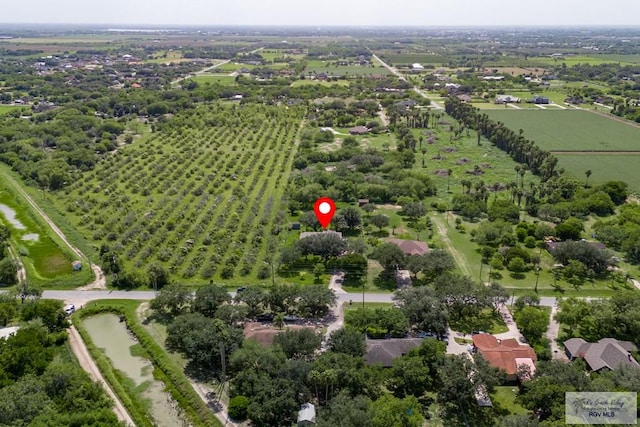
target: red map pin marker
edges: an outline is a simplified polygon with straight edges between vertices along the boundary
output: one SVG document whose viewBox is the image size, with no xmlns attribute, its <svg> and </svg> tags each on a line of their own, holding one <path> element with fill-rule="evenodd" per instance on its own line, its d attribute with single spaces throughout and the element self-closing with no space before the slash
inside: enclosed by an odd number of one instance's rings
<svg viewBox="0 0 640 427">
<path fill-rule="evenodd" d="M 316 200 L 314 207 L 314 211 L 319 223 L 322 225 L 323 229 L 326 229 L 329 225 L 335 213 L 336 209 L 335 203 L 331 198 L 323 197 Z"/>
</svg>

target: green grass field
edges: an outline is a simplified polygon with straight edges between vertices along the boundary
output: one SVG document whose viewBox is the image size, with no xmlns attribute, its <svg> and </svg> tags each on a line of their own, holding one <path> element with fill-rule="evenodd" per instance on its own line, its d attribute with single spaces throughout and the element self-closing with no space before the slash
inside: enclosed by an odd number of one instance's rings
<svg viewBox="0 0 640 427">
<path fill-rule="evenodd" d="M 11 244 L 18 252 L 26 270 L 27 276 L 30 282 L 45 286 L 63 283 L 77 286 L 87 282 L 91 279 L 91 273 L 88 267 L 83 271 L 74 273 L 71 264 L 76 258 L 71 253 L 70 249 L 61 247 L 59 242 L 52 237 L 52 232 L 40 221 L 33 217 L 34 213 L 28 208 L 23 200 L 16 198 L 11 187 L 3 186 L 9 184 L 2 184 L 0 188 L 0 203 L 5 211 L 11 210 L 15 215 L 15 221 L 9 220 L 6 214 L 0 214 L 0 221 L 11 228 Z"/>
<path fill-rule="evenodd" d="M 423 65 L 427 64 L 436 65 L 436 66 L 448 62 L 449 60 L 446 56 L 436 55 L 425 53 L 418 53 L 414 54 L 410 53 L 398 54 L 390 53 L 388 54 L 384 54 L 384 59 L 389 62 L 390 62 L 396 66 L 398 65 L 407 64 L 419 63 Z"/>
<path fill-rule="evenodd" d="M 199 84 L 212 84 L 216 83 L 220 84 L 224 86 L 230 86 L 235 85 L 235 77 L 225 74 L 199 74 L 194 77 L 190 78 L 194 80 Z"/>
<path fill-rule="evenodd" d="M 297 80 L 292 83 L 291 87 L 307 86 L 312 85 L 319 85 L 328 87 L 336 85 L 339 86 L 349 86 L 349 82 L 346 80 L 331 81 L 331 82 L 327 81 L 317 80 L 306 79 L 304 80 Z"/>
<path fill-rule="evenodd" d="M 28 108 L 30 107 L 26 107 L 17 105 L 0 105 L 0 115 L 6 114 L 12 111 L 24 108 Z"/>
<path fill-rule="evenodd" d="M 602 183 L 611 180 L 619 180 L 628 183 L 630 190 L 636 193 L 640 193 L 640 181 L 636 172 L 640 169 L 640 153 L 636 154 L 605 154 L 601 153 L 587 154 L 563 153 L 557 153 L 556 156 L 559 160 L 560 165 L 564 167 L 567 175 L 580 179 L 585 179 L 585 170 L 591 170 L 592 174 L 589 179 L 589 182 L 595 184 Z"/>
<path fill-rule="evenodd" d="M 369 66 L 335 66 L 332 62 L 328 61 L 311 60 L 308 63 L 304 71 L 307 76 L 310 73 L 325 73 L 331 76 L 341 76 L 376 75 L 384 75 L 389 74 L 389 71 L 385 68 L 381 66 L 377 66 L 373 67 Z"/>
<path fill-rule="evenodd" d="M 535 141 L 541 148 L 552 151 L 640 151 L 640 128 L 588 112 L 576 110 L 550 110 L 518 111 L 514 109 L 504 110 L 487 111 L 488 117 L 502 122 L 513 130 L 523 129 L 526 137 Z"/>
</svg>

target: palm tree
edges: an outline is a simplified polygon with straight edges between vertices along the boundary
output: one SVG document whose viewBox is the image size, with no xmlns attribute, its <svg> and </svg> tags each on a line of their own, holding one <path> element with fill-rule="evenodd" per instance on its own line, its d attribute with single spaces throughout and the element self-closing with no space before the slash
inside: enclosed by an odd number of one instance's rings
<svg viewBox="0 0 640 427">
<path fill-rule="evenodd" d="M 585 171 L 586 179 L 585 187 L 588 187 L 588 182 L 589 178 L 592 174 L 592 171 L 591 170 L 587 170 Z"/>
<path fill-rule="evenodd" d="M 284 327 L 285 321 L 285 314 L 282 312 L 278 312 L 274 317 L 273 322 L 274 326 L 278 329 L 282 329 Z"/>
</svg>

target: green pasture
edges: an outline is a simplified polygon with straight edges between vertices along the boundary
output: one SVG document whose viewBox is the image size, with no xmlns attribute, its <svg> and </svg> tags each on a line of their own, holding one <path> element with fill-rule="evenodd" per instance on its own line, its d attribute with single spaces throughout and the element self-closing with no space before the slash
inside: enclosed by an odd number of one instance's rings
<svg viewBox="0 0 640 427">
<path fill-rule="evenodd" d="M 329 61 L 312 60 L 307 62 L 307 66 L 304 71 L 305 74 L 309 75 L 321 73 L 326 73 L 329 77 L 346 76 L 355 76 L 378 75 L 386 75 L 390 72 L 385 68 L 381 66 L 335 66 L 333 61 Z"/>
<path fill-rule="evenodd" d="M 553 66 L 559 66 L 564 63 L 569 67 L 579 64 L 598 65 L 608 63 L 619 63 L 622 65 L 634 65 L 638 59 L 637 55 L 629 56 L 628 61 L 622 60 L 626 55 L 601 55 L 595 54 L 593 55 L 576 55 L 574 56 L 570 55 L 556 58 L 550 57 L 530 57 L 528 61 L 536 63 L 542 63 Z"/>
<path fill-rule="evenodd" d="M 0 186 L 0 204 L 14 212 L 16 221 L 12 224 L 4 214 L 0 215 L 0 221 L 9 227 L 11 231 L 11 243 L 20 257 L 25 268 L 28 280 L 32 283 L 48 286 L 62 284 L 76 286 L 86 283 L 92 278 L 92 273 L 87 264 L 87 260 L 81 260 L 85 266 L 82 272 L 72 272 L 72 262 L 78 258 L 71 253 L 70 249 L 61 247 L 63 244 L 44 223 L 42 219 L 35 217 L 36 213 L 32 211 L 30 206 L 23 200 L 7 182 L 3 182 Z"/>
<path fill-rule="evenodd" d="M 556 280 L 553 275 L 552 269 L 555 262 L 550 254 L 546 251 L 538 248 L 528 249 L 531 255 L 538 254 L 541 259 L 541 268 L 538 278 L 533 270 L 517 275 L 512 274 L 508 270 L 492 271 L 493 280 L 489 276 L 489 266 L 485 264 L 481 265 L 481 258 L 478 245 L 470 240 L 470 232 L 477 227 L 478 223 L 471 223 L 463 221 L 464 230 L 455 229 L 455 215 L 451 214 L 447 215 L 434 213 L 429 215 L 434 222 L 444 228 L 447 236 L 456 254 L 454 258 L 457 262 L 459 272 L 468 275 L 475 281 L 486 283 L 492 282 L 500 284 L 509 290 L 512 295 L 516 296 L 534 291 L 538 282 L 538 295 L 543 296 L 565 297 L 569 296 L 588 297 L 608 297 L 614 294 L 620 288 L 630 288 L 630 284 L 611 283 L 611 279 L 607 278 L 591 282 L 587 280 L 577 289 L 563 279 Z M 437 227 L 433 228 L 437 234 Z"/>
<path fill-rule="evenodd" d="M 345 80 L 332 81 L 314 80 L 309 79 L 305 78 L 304 80 L 297 80 L 292 83 L 290 87 L 295 87 L 315 85 L 319 85 L 327 87 L 334 86 L 349 86 L 349 81 Z"/>
<path fill-rule="evenodd" d="M 544 110 L 526 111 L 511 110 L 494 110 L 486 112 L 491 119 L 503 122 L 507 126 L 516 131 L 523 128 L 525 137 L 534 140 L 541 148 L 552 151 L 560 150 L 577 151 L 635 151 L 640 150 L 640 129 L 630 125 L 588 112 L 577 110 L 548 111 Z"/>
<path fill-rule="evenodd" d="M 190 78 L 196 81 L 197 83 L 206 85 L 207 84 L 219 84 L 225 86 L 230 86 L 235 85 L 235 76 L 230 76 L 226 74 L 210 74 L 199 74 L 195 76 Z"/>
<path fill-rule="evenodd" d="M 640 169 L 640 153 L 636 153 L 632 154 L 628 153 L 616 154 L 594 153 L 577 154 L 575 153 L 556 153 L 555 156 L 559 159 L 559 163 L 565 170 L 566 174 L 578 179 L 585 180 L 585 170 L 591 170 L 592 174 L 589 179 L 589 182 L 594 184 L 603 183 L 610 180 L 619 180 L 625 182 L 629 185 L 630 190 L 636 193 L 640 193 L 640 180 L 637 173 Z"/>
<path fill-rule="evenodd" d="M 0 105 L 0 115 L 3 115 L 15 110 L 17 110 L 25 108 L 30 108 L 28 107 L 17 105 Z"/>
<path fill-rule="evenodd" d="M 394 53 L 385 53 L 383 59 L 393 64 L 394 66 L 417 63 L 424 65 L 432 65 L 437 66 L 448 62 L 449 58 L 441 55 L 424 53 L 402 53 L 398 54 Z"/>
</svg>

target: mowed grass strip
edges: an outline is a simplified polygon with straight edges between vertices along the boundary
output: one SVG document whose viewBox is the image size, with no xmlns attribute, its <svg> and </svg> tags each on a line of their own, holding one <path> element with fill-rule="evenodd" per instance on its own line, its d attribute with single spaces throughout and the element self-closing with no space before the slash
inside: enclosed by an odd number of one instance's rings
<svg viewBox="0 0 640 427">
<path fill-rule="evenodd" d="M 622 123 L 590 112 L 577 110 L 527 110 L 505 109 L 503 110 L 488 110 L 487 113 L 491 119 L 502 122 L 508 127 L 516 131 L 522 129 L 526 137 L 536 142 L 538 146 L 546 150 L 555 151 L 640 151 L 640 128 L 636 128 L 631 124 Z"/>
</svg>

